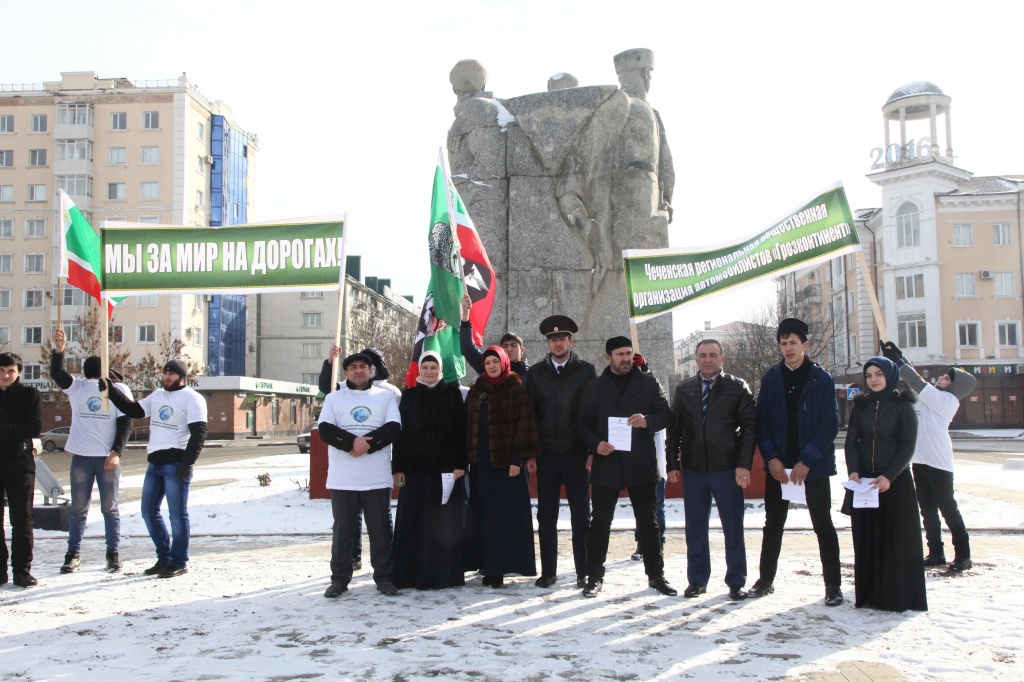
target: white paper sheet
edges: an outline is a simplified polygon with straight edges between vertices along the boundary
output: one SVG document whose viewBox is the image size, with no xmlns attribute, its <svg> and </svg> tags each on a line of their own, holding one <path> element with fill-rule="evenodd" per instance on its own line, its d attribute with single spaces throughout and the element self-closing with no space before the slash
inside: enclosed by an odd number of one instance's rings
<svg viewBox="0 0 1024 682">
<path fill-rule="evenodd" d="M 447 504 L 453 491 L 455 484 L 455 480 L 454 473 L 441 473 L 442 499 L 442 505 Z"/>
<path fill-rule="evenodd" d="M 608 422 L 608 442 L 614 447 L 616 451 L 631 451 L 632 428 L 628 423 L 628 418 L 609 417 Z"/>
<path fill-rule="evenodd" d="M 877 508 L 879 505 L 879 489 L 870 485 L 875 479 L 874 478 L 861 478 L 859 483 L 849 480 L 842 482 L 843 487 L 854 492 L 853 499 L 853 508 Z"/>
<path fill-rule="evenodd" d="M 792 469 L 786 469 L 787 477 L 790 477 L 790 481 L 781 485 L 782 499 L 795 502 L 806 503 L 806 489 L 804 485 L 798 485 L 791 482 Z"/>
</svg>

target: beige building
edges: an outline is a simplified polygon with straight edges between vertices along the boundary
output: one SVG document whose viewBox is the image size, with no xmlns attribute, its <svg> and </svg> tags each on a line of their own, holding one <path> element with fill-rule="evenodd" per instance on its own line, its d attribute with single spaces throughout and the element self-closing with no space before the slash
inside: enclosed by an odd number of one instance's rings
<svg viewBox="0 0 1024 682">
<path fill-rule="evenodd" d="M 119 222 L 206 226 L 242 224 L 252 219 L 257 138 L 237 125 L 225 103 L 207 99 L 184 76 L 167 81 L 132 81 L 122 78 L 98 78 L 94 72 L 64 72 L 60 80 L 36 85 L 0 85 L 0 347 L 18 352 L 27 363 L 25 378 L 40 379 L 39 353 L 57 319 L 57 298 L 62 298 L 64 327 L 75 337 L 74 319 L 86 309 L 88 298 L 76 288 L 55 289 L 55 247 L 58 227 L 56 189 L 64 189 L 94 227 Z M 155 350 L 165 337 L 182 339 L 191 358 L 220 373 L 245 373 L 246 297 L 153 295 L 126 298 L 113 316 L 113 342 L 130 345 L 135 359 Z"/>
<path fill-rule="evenodd" d="M 963 403 L 954 424 L 982 426 L 1024 426 L 1024 348 L 1022 344 L 1024 244 L 1021 222 L 1024 174 L 979 176 L 955 166 L 952 146 L 951 99 L 932 83 L 916 82 L 898 88 L 884 105 L 885 147 L 876 149 L 870 179 L 881 188 L 881 208 L 857 211 L 856 220 L 869 271 L 862 274 L 854 256 L 839 258 L 822 265 L 777 278 L 783 311 L 807 304 L 812 295 L 823 320 L 834 322 L 828 356 L 838 383 L 860 381 L 862 363 L 877 352 L 878 327 L 872 313 L 866 285 L 871 283 L 878 295 L 883 322 L 889 336 L 922 373 L 932 379 L 954 364 L 979 377 L 979 388 Z"/>
</svg>

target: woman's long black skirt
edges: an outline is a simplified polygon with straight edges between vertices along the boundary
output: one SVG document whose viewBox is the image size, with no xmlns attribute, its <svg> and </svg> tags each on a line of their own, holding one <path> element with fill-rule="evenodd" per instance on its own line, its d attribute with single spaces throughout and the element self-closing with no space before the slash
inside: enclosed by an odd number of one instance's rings
<svg viewBox="0 0 1024 682">
<path fill-rule="evenodd" d="M 406 472 L 406 482 L 400 493 L 397 507 L 394 543 L 395 574 L 394 583 L 399 588 L 433 589 L 464 585 L 464 510 L 463 481 L 458 479 L 447 503 L 442 505 L 442 489 L 440 473 Z"/>
</svg>

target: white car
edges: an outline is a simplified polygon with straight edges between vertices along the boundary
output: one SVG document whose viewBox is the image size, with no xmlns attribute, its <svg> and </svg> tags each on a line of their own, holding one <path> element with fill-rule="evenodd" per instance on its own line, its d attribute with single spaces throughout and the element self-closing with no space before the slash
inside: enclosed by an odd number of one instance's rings
<svg viewBox="0 0 1024 682">
<path fill-rule="evenodd" d="M 305 454 L 309 452 L 310 446 L 310 440 L 311 436 L 310 432 L 306 432 L 308 433 L 298 435 L 296 439 L 298 448 L 301 454 Z"/>
<path fill-rule="evenodd" d="M 32 438 L 33 457 L 38 457 L 41 453 L 43 448 L 42 446 L 42 442 L 40 438 Z"/>
</svg>

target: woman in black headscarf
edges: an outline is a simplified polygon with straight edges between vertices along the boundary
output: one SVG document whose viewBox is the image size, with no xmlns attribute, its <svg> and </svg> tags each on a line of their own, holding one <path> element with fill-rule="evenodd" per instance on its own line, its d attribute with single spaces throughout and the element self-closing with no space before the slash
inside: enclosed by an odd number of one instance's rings
<svg viewBox="0 0 1024 682">
<path fill-rule="evenodd" d="M 916 442 L 917 416 L 913 406 L 914 398 L 911 392 L 901 393 L 898 389 L 899 373 L 895 363 L 883 357 L 873 357 L 864 364 L 865 393 L 855 398 L 845 445 L 845 454 L 850 480 L 872 479 L 871 486 L 878 490 L 878 506 L 873 508 L 844 506 L 850 512 L 855 556 L 855 607 L 871 607 L 888 611 L 927 610 L 924 572 L 921 568 L 922 540 L 915 487 L 909 468 Z"/>
<path fill-rule="evenodd" d="M 400 487 L 394 539 L 395 585 L 399 588 L 433 589 L 464 585 L 463 502 L 461 478 L 467 467 L 466 442 L 466 411 L 458 385 L 444 383 L 441 357 L 435 351 L 425 351 L 419 361 L 419 374 L 416 385 L 406 390 L 400 404 L 402 431 L 392 448 L 392 467 L 396 484 Z M 456 480 L 447 500 L 443 499 L 443 474 Z"/>
</svg>

